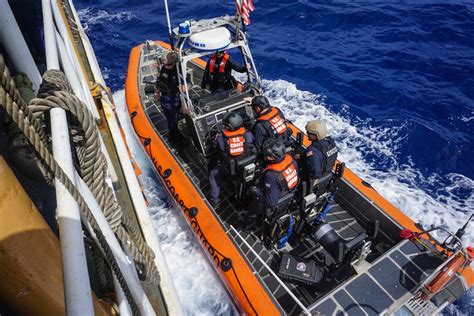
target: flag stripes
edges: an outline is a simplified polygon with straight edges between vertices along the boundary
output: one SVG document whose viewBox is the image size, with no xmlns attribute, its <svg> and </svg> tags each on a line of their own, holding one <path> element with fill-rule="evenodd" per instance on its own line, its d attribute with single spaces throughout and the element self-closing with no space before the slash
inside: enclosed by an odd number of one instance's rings
<svg viewBox="0 0 474 316">
<path fill-rule="evenodd" d="M 255 10 L 252 0 L 236 0 L 237 9 L 237 13 L 241 16 L 245 25 L 249 25 L 250 23 L 250 19 L 249 17 L 251 12 Z"/>
</svg>

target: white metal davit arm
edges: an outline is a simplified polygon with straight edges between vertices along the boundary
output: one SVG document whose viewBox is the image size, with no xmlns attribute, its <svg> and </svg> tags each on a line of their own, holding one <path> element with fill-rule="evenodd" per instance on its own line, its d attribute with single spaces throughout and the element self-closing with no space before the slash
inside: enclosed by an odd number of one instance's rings
<svg viewBox="0 0 474 316">
<path fill-rule="evenodd" d="M 0 42 L 3 46 L 18 72 L 24 72 L 32 82 L 35 93 L 37 93 L 41 80 L 41 76 L 23 36 L 7 0 L 0 0 Z"/>
<path fill-rule="evenodd" d="M 83 91 L 83 94 L 77 95 L 87 106 L 94 116 L 95 120 L 100 120 L 100 116 L 96 107 L 93 99 L 90 93 L 89 87 L 86 79 L 82 71 L 80 63 L 76 57 L 74 49 L 60 9 L 56 0 L 50 0 L 51 2 L 54 20 L 60 34 L 63 40 L 66 47 L 67 54 L 69 55 Z"/>
<path fill-rule="evenodd" d="M 88 273 L 80 214 L 78 204 L 57 178 L 55 182 L 57 205 L 57 220 L 59 228 L 64 282 L 66 311 L 68 315 L 90 315 L 94 312 Z M 72 161 L 67 120 L 65 111 L 60 108 L 50 110 L 51 120 L 51 131 L 54 157 L 70 178 L 74 180 L 74 166 Z M 56 32 L 53 23 L 50 0 L 42 0 L 45 41 L 45 47 L 47 59 L 47 68 L 60 70 L 55 36 Z"/>
<path fill-rule="evenodd" d="M 66 311 L 68 315 L 92 315 L 94 311 L 92 301 L 87 264 L 83 239 L 83 234 L 79 208 L 77 203 L 67 190 L 58 179 L 55 179 L 55 183 L 57 202 L 57 220 L 59 228 L 65 295 Z M 50 110 L 51 126 L 51 131 L 53 147 L 53 154 L 58 163 L 70 178 L 74 180 L 74 168 L 72 161 L 71 150 L 69 146 L 69 134 L 65 111 L 60 108 L 55 108 Z"/>
<path fill-rule="evenodd" d="M 156 315 L 156 314 L 152 307 L 148 298 L 145 293 L 137 276 L 134 264 L 133 263 L 122 249 L 115 235 L 109 225 L 97 202 L 89 188 L 76 172 L 75 176 L 77 184 L 77 188 L 91 211 L 110 248 L 127 285 L 139 310 L 142 315 Z M 90 232 L 96 239 L 94 231 L 90 230 Z"/>
</svg>

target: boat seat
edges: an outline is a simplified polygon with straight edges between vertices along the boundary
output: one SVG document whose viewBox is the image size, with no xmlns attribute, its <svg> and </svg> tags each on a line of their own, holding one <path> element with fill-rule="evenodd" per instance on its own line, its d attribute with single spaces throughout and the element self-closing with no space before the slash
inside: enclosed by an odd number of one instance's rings
<svg viewBox="0 0 474 316">
<path fill-rule="evenodd" d="M 312 235 L 314 241 L 320 243 L 323 247 L 332 257 L 337 264 L 351 260 L 353 256 L 362 245 L 367 236 L 367 232 L 361 232 L 355 237 L 349 240 L 346 240 L 339 235 L 332 227 L 329 223 L 322 223 L 317 226 Z"/>
<path fill-rule="evenodd" d="M 256 174 L 257 166 L 256 164 L 257 156 L 256 154 L 251 154 L 244 157 L 233 158 L 228 160 L 227 165 L 227 172 L 230 177 L 230 181 L 234 186 L 234 191 L 235 197 L 240 199 L 245 193 L 246 191 L 247 184 L 254 180 Z"/>
<path fill-rule="evenodd" d="M 262 229 L 262 239 L 264 244 L 267 249 L 271 249 L 276 244 L 281 242 L 283 243 L 278 247 L 281 248 L 291 236 L 293 229 L 288 226 L 293 226 L 294 222 L 293 223 L 289 211 L 295 195 L 293 192 L 288 192 L 279 199 L 276 208 L 266 209 Z M 280 240 L 286 234 L 285 241 Z"/>
<path fill-rule="evenodd" d="M 285 145 L 287 153 L 292 152 L 295 144 L 295 140 L 291 137 L 293 133 L 293 130 L 288 126 L 286 131 L 283 137 L 283 141 Z"/>
<path fill-rule="evenodd" d="M 327 173 L 320 178 L 315 180 L 313 179 L 301 182 L 298 201 L 300 201 L 300 207 L 301 211 L 307 214 L 317 205 L 321 202 L 322 199 L 328 191 L 333 179 L 342 177 L 345 167 L 345 163 L 339 163 L 336 167 L 335 173 L 332 171 Z"/>
<path fill-rule="evenodd" d="M 257 157 L 254 153 L 250 155 L 247 155 L 243 157 L 240 157 L 228 159 L 228 171 L 229 175 L 233 176 L 237 176 L 239 181 L 244 181 L 244 183 L 247 183 L 254 179 L 256 168 L 256 163 Z"/>
<path fill-rule="evenodd" d="M 334 175 L 335 174 L 331 171 L 330 171 L 318 179 L 311 179 L 310 182 L 310 188 L 311 186 L 310 192 L 315 194 L 316 198 L 320 196 L 326 192 L 331 181 Z"/>
<path fill-rule="evenodd" d="M 253 180 L 255 176 L 256 170 L 256 165 L 257 155 L 253 154 L 252 154 L 245 157 L 238 159 L 235 160 L 236 170 L 240 179 L 247 183 Z"/>
<path fill-rule="evenodd" d="M 309 214 L 313 209 L 316 205 L 320 204 L 322 195 L 326 192 L 329 185 L 333 177 L 333 173 L 331 172 L 320 178 L 321 179 L 313 180 L 302 181 L 299 190 L 300 194 L 299 195 L 298 201 L 300 201 L 300 210 L 305 214 Z"/>
<path fill-rule="evenodd" d="M 287 214 L 290 206 L 294 198 L 295 194 L 293 192 L 289 192 L 284 195 L 280 197 L 275 208 L 269 208 L 265 211 L 265 215 L 267 219 L 273 219 L 275 220 Z"/>
</svg>

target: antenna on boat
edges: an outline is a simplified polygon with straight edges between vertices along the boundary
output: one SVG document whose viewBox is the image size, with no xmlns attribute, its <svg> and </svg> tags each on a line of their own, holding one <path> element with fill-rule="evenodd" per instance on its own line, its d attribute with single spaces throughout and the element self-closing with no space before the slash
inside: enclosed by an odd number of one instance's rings
<svg viewBox="0 0 474 316">
<path fill-rule="evenodd" d="M 464 234 L 467 227 L 474 215 L 474 213 L 470 215 L 470 216 L 467 220 L 463 226 L 458 229 L 454 236 L 458 238 L 451 237 L 449 241 L 444 243 L 446 244 L 451 247 L 452 247 L 459 243 Z"/>
<path fill-rule="evenodd" d="M 458 230 L 455 235 L 456 235 L 456 237 L 460 238 L 465 234 L 465 230 L 467 226 L 470 222 L 474 215 L 474 213 L 472 214 L 471 214 L 469 218 L 467 220 L 465 224 L 460 228 Z"/>
<path fill-rule="evenodd" d="M 166 14 L 168 27 L 169 37 L 171 48 L 172 51 L 174 51 L 174 44 L 172 31 L 170 18 L 168 6 L 168 1 L 166 0 L 164 0 Z"/>
</svg>

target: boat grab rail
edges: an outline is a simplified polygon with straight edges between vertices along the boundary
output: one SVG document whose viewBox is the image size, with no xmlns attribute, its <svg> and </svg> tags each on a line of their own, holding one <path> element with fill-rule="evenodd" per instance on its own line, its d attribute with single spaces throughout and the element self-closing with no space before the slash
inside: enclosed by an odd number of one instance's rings
<svg viewBox="0 0 474 316">
<path fill-rule="evenodd" d="M 291 291 L 284 283 L 276 274 L 249 244 L 245 239 L 233 226 L 234 225 L 230 225 L 230 228 L 242 241 L 256 257 L 269 272 L 283 288 L 295 302 L 302 310 L 306 315 L 311 315 L 311 313 L 307 308 Z"/>
</svg>

